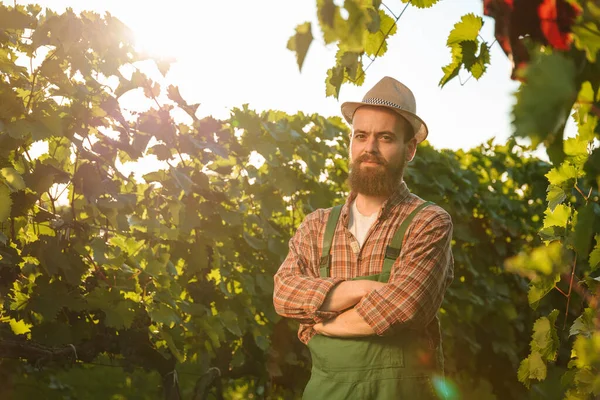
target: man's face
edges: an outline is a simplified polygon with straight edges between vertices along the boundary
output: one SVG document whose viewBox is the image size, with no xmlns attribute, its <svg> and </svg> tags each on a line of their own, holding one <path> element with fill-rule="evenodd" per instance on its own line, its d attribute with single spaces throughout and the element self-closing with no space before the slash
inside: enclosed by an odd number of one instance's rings
<svg viewBox="0 0 600 400">
<path fill-rule="evenodd" d="M 389 196 L 395 189 L 401 180 L 406 162 L 412 160 L 416 151 L 416 139 L 412 138 L 405 144 L 405 137 L 412 136 L 412 128 L 403 118 L 393 111 L 381 107 L 363 106 L 356 110 L 353 119 L 353 133 L 351 141 L 351 152 L 350 157 L 351 165 L 349 181 L 352 190 L 364 195 L 380 197 Z"/>
</svg>

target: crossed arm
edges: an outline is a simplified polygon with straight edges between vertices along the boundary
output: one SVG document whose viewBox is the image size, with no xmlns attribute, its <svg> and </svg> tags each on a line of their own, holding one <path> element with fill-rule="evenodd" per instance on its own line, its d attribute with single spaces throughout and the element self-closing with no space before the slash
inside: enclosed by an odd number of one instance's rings
<svg viewBox="0 0 600 400">
<path fill-rule="evenodd" d="M 276 312 L 285 317 L 295 319 L 305 324 L 313 325 L 317 333 L 329 336 L 344 337 L 378 335 L 384 335 L 394 326 L 401 325 L 406 328 L 424 327 L 433 319 L 441 304 L 445 290 L 453 277 L 453 260 L 451 251 L 452 223 L 448 214 L 436 213 L 421 220 L 413 235 L 407 237 L 400 257 L 393 267 L 393 272 L 388 284 L 365 280 L 347 280 L 336 277 L 318 277 L 318 266 L 313 262 L 320 258 L 319 247 L 317 242 L 319 218 L 316 214 L 313 221 L 310 216 L 303 222 L 290 242 L 290 253 L 275 276 L 274 304 Z"/>
<path fill-rule="evenodd" d="M 341 282 L 330 291 L 320 310 L 327 311 L 342 312 L 337 317 L 317 323 L 314 327 L 316 332 L 325 336 L 344 337 L 371 336 L 376 334 L 373 328 L 352 308 L 367 295 L 371 291 L 383 287 L 385 284 L 381 282 L 366 280 L 353 280 Z"/>
</svg>

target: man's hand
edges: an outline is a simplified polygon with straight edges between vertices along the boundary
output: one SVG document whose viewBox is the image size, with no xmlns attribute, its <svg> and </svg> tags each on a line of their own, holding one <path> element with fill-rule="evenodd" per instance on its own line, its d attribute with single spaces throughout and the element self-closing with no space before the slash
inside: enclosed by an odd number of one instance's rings
<svg viewBox="0 0 600 400">
<path fill-rule="evenodd" d="M 341 311 L 346 310 L 355 305 L 365 296 L 373 290 L 379 289 L 385 285 L 385 283 L 368 280 L 352 280 L 342 282 L 337 285 L 330 291 L 320 309 L 322 311 Z"/>
<path fill-rule="evenodd" d="M 325 336 L 334 337 L 358 337 L 371 336 L 375 335 L 375 331 L 367 323 L 354 309 L 351 309 L 330 320 L 314 325 L 314 328 L 317 333 Z"/>
</svg>

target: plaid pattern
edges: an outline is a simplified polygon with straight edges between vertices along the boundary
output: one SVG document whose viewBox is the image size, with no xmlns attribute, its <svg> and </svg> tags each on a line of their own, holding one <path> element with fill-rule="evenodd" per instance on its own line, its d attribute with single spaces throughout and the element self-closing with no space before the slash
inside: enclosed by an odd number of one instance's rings
<svg viewBox="0 0 600 400">
<path fill-rule="evenodd" d="M 319 262 L 326 222 L 331 209 L 319 209 L 307 216 L 289 243 L 289 254 L 275 275 L 274 305 L 278 314 L 301 321 L 298 337 L 306 344 L 315 333 L 313 324 L 334 317 L 338 313 L 319 311 L 329 291 L 338 283 L 348 279 L 381 273 L 385 250 L 402 221 L 424 200 L 410 192 L 403 181 L 397 191 L 387 200 L 369 233 L 362 249 L 348 229 L 349 208 L 356 195 L 352 194 L 343 206 L 334 237 L 331 252 L 331 277 L 319 278 Z M 440 342 L 438 312 L 446 289 L 453 279 L 453 256 L 451 250 L 452 222 L 448 213 L 437 205 L 431 205 L 420 211 L 412 222 L 405 235 L 401 254 L 394 265 L 388 284 L 364 297 L 354 308 L 375 331 L 377 335 L 385 335 L 402 328 L 424 331 L 433 342 Z"/>
</svg>

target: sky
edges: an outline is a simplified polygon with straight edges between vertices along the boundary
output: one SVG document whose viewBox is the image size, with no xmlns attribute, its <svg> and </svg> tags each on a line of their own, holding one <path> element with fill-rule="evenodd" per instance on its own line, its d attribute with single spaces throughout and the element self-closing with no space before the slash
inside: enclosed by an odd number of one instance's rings
<svg viewBox="0 0 600 400">
<path fill-rule="evenodd" d="M 276 109 L 292 113 L 300 111 L 328 116 L 340 115 L 341 102 L 360 100 L 366 91 L 384 76 L 392 76 L 405 84 L 414 92 L 417 102 L 417 113 L 429 126 L 429 142 L 436 148 L 469 149 L 494 137 L 502 144 L 511 134 L 511 109 L 518 84 L 510 79 L 511 66 L 497 43 L 491 48 L 491 64 L 481 80 L 470 79 L 462 86 L 457 78 L 442 88 L 438 86 L 443 66 L 450 62 L 450 51 L 445 45 L 448 34 L 464 13 L 482 14 L 482 0 L 442 0 L 431 9 L 418 9 L 410 5 L 399 21 L 397 33 L 388 41 L 388 52 L 373 63 L 367 72 L 364 86 L 343 85 L 339 99 L 324 96 L 326 71 L 332 66 L 336 50 L 335 45 L 325 46 L 318 29 L 315 0 L 198 0 L 193 2 L 185 0 L 158 1 L 154 0 L 39 0 L 38 4 L 60 12 L 69 6 L 77 12 L 84 10 L 107 11 L 120 19 L 133 30 L 139 47 L 158 56 L 169 56 L 177 58 L 166 79 L 180 87 L 180 92 L 189 103 L 200 103 L 199 116 L 213 115 L 218 118 L 227 118 L 230 109 L 246 103 L 257 111 Z M 306 21 L 312 21 L 314 40 L 308 52 L 302 71 L 298 70 L 294 53 L 286 49 L 286 45 L 296 26 Z M 493 20 L 485 17 L 481 37 L 493 43 Z M 388 0 L 384 3 L 397 14 L 405 7 L 401 0 Z M 463 70 L 460 75 L 463 82 L 469 77 Z M 29 2 L 18 0 L 18 5 Z"/>
</svg>

